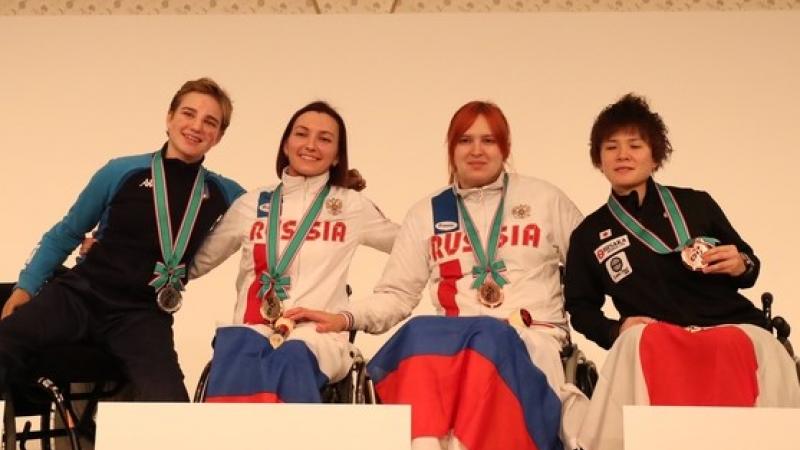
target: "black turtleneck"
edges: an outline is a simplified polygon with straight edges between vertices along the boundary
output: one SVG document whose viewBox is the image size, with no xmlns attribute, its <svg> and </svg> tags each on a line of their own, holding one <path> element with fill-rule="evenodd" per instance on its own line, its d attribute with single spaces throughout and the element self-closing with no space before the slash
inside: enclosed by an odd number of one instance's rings
<svg viewBox="0 0 800 450">
<path fill-rule="evenodd" d="M 733 244 L 755 262 L 755 268 L 738 277 L 704 274 L 686 269 L 677 253 L 659 255 L 643 245 L 634 235 L 623 228 L 605 205 L 587 217 L 572 234 L 566 269 L 565 284 L 566 307 L 571 317 L 572 326 L 602 347 L 609 349 L 618 335 L 620 322 L 629 316 L 646 316 L 683 326 L 693 325 L 708 326 L 730 323 L 751 323 L 763 326 L 763 316 L 748 299 L 737 292 L 739 288 L 751 287 L 757 278 L 760 265 L 751 248 L 735 231 L 716 202 L 705 192 L 682 188 L 669 187 L 679 206 L 687 223 L 691 237 L 707 236 L 720 240 L 720 245 Z M 641 205 L 636 190 L 627 195 L 613 194 L 630 214 L 672 248 L 677 247 L 677 240 L 653 182 L 650 178 Z M 629 246 L 598 257 L 596 250 L 605 244 L 626 235 Z M 607 318 L 601 310 L 606 294 L 610 296 L 621 317 L 619 321 Z M 614 268 L 625 267 L 630 270 L 630 274 L 615 273 L 609 262 L 616 256 Z"/>
</svg>

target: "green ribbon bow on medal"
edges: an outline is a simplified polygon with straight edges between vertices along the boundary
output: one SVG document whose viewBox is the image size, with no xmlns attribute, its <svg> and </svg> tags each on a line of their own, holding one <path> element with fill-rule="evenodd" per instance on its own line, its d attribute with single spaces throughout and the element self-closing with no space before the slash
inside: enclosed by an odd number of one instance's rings
<svg viewBox="0 0 800 450">
<path fill-rule="evenodd" d="M 290 277 L 286 276 L 280 276 L 265 272 L 261 273 L 259 280 L 262 284 L 262 285 L 257 294 L 259 298 L 264 298 L 270 290 L 274 288 L 275 294 L 280 300 L 285 300 L 288 296 L 287 289 L 290 285 Z M 276 282 L 272 281 L 276 279 Z"/>
<path fill-rule="evenodd" d="M 149 284 L 155 288 L 158 291 L 166 285 L 169 285 L 180 291 L 184 289 L 182 280 L 186 274 L 186 269 L 185 264 L 180 264 L 171 269 L 169 268 L 163 263 L 159 261 L 155 266 L 154 273 L 156 276 Z"/>
<path fill-rule="evenodd" d="M 690 246 L 697 238 L 715 246 L 719 243 L 718 239 L 705 236 L 690 238 L 689 230 L 682 213 L 674 197 L 668 188 L 656 183 L 657 192 L 665 209 L 678 244 L 676 248 L 671 248 L 652 232 L 644 227 L 639 221 L 627 212 L 613 195 L 608 196 L 607 206 L 612 214 L 626 230 L 630 232 L 655 253 L 663 255 L 682 251 L 685 247 Z"/>
<path fill-rule="evenodd" d="M 505 198 L 508 184 L 508 174 L 504 174 L 501 198 L 494 216 L 489 234 L 488 244 L 485 253 L 479 236 L 467 209 L 460 195 L 456 195 L 459 212 L 462 218 L 466 232 L 472 245 L 474 254 L 478 263 L 472 268 L 472 273 L 475 278 L 471 286 L 474 290 L 479 288 L 489 275 L 500 288 L 509 282 L 500 272 L 505 271 L 506 267 L 502 260 L 495 260 L 502 222 Z"/>
<path fill-rule="evenodd" d="M 153 190 L 156 222 L 162 256 L 162 261 L 157 261 L 154 268 L 154 279 L 148 283 L 158 291 L 168 285 L 179 291 L 184 289 L 182 280 L 186 275 L 186 266 L 180 262 L 183 257 L 189 242 L 202 200 L 205 181 L 206 170 L 201 166 L 198 170 L 190 196 L 177 235 L 177 239 L 173 240 L 170 212 L 166 188 L 167 183 L 161 151 L 155 153 L 151 163 L 151 171 L 153 179 Z"/>
<path fill-rule="evenodd" d="M 282 301 L 288 298 L 287 290 L 291 282 L 290 277 L 284 275 L 305 239 L 313 224 L 319 216 L 324 202 L 330 190 L 330 186 L 326 184 L 316 197 L 304 215 L 298 228 L 279 259 L 277 256 L 279 223 L 283 184 L 277 186 L 270 199 L 270 204 L 268 228 L 267 259 L 268 269 L 260 274 L 259 281 L 263 284 L 258 292 L 258 297 L 264 299 L 270 291 L 274 289 L 274 295 Z"/>
<path fill-rule="evenodd" d="M 487 276 L 491 275 L 492 279 L 498 286 L 502 287 L 509 282 L 499 273 L 506 270 L 506 266 L 502 260 L 496 260 L 490 264 L 488 268 L 481 266 L 474 266 L 472 270 L 472 274 L 475 278 L 472 285 L 472 288 L 478 288 L 483 284 Z"/>
</svg>

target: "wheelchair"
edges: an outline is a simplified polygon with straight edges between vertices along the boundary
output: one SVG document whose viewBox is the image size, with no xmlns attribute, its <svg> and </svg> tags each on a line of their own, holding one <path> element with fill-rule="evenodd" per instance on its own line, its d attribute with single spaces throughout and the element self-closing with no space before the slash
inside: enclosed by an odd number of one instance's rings
<svg viewBox="0 0 800 450">
<path fill-rule="evenodd" d="M 115 359 L 99 347 L 87 344 L 67 344 L 49 348 L 33 357 L 23 378 L 10 384 L 3 393 L 5 404 L 3 419 L 3 444 L 5 449 L 17 448 L 24 450 L 29 440 L 39 440 L 41 449 L 50 450 L 52 438 L 66 437 L 72 450 L 81 450 L 81 437 L 93 443 L 95 434 L 95 416 L 98 401 L 116 395 L 122 391 L 126 384 Z M 0 305 L 6 301 L 14 287 L 13 283 L 0 283 Z M 16 422 L 17 417 L 38 417 L 39 424 L 38 429 L 32 430 L 33 424 L 31 420 L 26 420 L 21 431 L 17 431 Z M 84 384 L 90 387 L 82 393 L 75 384 Z M 52 425 L 56 414 L 61 425 Z M 78 402 L 84 402 L 83 408 L 78 407 Z"/>
<path fill-rule="evenodd" d="M 586 397 L 591 399 L 599 377 L 597 368 L 594 362 L 587 359 L 584 353 L 580 350 L 576 344 L 569 341 L 561 351 L 561 358 L 564 369 L 566 382 L 574 384 Z"/>
<path fill-rule="evenodd" d="M 761 296 L 762 310 L 765 318 L 766 328 L 770 333 L 774 333 L 779 342 L 784 346 L 790 356 L 794 361 L 798 377 L 798 382 L 800 382 L 800 358 L 796 355 L 790 342 L 788 339 L 791 332 L 791 328 L 789 324 L 783 317 L 779 316 L 772 317 L 772 306 L 774 299 L 773 295 L 768 292 L 764 292 Z"/>
</svg>

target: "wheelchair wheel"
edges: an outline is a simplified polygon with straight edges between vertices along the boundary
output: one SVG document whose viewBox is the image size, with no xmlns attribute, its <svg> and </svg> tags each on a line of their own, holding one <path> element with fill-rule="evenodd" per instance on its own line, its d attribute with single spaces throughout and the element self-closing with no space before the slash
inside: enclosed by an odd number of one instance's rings
<svg viewBox="0 0 800 450">
<path fill-rule="evenodd" d="M 585 394 L 590 399 L 597 383 L 598 377 L 598 372 L 593 362 L 589 361 L 583 361 L 576 366 L 575 383 L 579 390 Z"/>
</svg>

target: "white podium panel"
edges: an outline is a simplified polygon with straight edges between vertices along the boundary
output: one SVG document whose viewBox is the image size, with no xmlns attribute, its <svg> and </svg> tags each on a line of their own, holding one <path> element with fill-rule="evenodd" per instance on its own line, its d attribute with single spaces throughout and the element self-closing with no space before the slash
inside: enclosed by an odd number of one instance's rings
<svg viewBox="0 0 800 450">
<path fill-rule="evenodd" d="M 384 450 L 410 450 L 410 407 L 406 405 L 314 405 L 304 404 L 126 403 L 109 402 L 100 404 L 97 416 L 96 450 L 171 449 L 189 450 L 212 449 L 263 450 L 267 448 L 280 449 L 373 450 L 377 448 Z"/>
<path fill-rule="evenodd" d="M 784 408 L 685 407 L 643 406 L 623 406 L 624 432 L 624 450 L 670 450 L 717 449 L 746 450 L 759 449 L 782 450 L 797 450 L 800 446 L 800 409 Z"/>
</svg>

